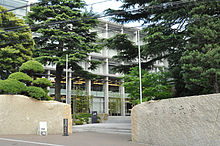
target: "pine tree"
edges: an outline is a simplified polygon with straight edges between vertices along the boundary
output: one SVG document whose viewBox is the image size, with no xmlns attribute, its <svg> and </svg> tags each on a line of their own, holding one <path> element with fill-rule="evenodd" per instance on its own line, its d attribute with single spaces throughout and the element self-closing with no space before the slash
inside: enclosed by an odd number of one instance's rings
<svg viewBox="0 0 220 146">
<path fill-rule="evenodd" d="M 62 74 L 65 67 L 66 55 L 68 55 L 68 66 L 74 71 L 74 75 L 79 76 L 89 77 L 92 75 L 85 71 L 78 63 L 84 61 L 90 62 L 91 66 L 89 67 L 92 69 L 96 67 L 97 61 L 88 60 L 88 54 L 92 52 L 96 52 L 100 50 L 100 46 L 96 45 L 97 36 L 96 32 L 90 30 L 97 25 L 97 19 L 89 13 L 83 11 L 85 4 L 82 0 L 43 0 L 42 2 L 32 7 L 30 12 L 27 17 L 28 24 L 33 25 L 39 25 L 39 27 L 34 27 L 34 31 L 37 35 L 35 39 L 37 46 L 37 50 L 34 54 L 38 61 L 39 61 L 45 65 L 50 64 L 56 64 L 55 94 L 55 98 L 59 101 L 61 96 L 60 94 L 61 86 L 60 82 L 62 78 Z"/>
<path fill-rule="evenodd" d="M 184 52 L 181 58 L 182 68 L 182 72 L 184 80 L 188 89 L 191 90 L 191 93 L 198 94 L 203 94 L 218 93 L 220 92 L 219 88 L 220 84 L 220 45 L 219 41 L 220 37 L 220 19 L 214 15 L 219 11 L 220 4 L 215 3 L 208 5 L 202 5 L 191 10 L 192 15 L 193 14 L 194 21 L 188 25 L 187 33 L 189 34 L 189 38 L 187 42 L 187 51 Z"/>
<path fill-rule="evenodd" d="M 194 92 L 191 90 L 189 90 L 185 72 L 191 73 L 186 70 L 183 71 L 184 67 L 181 66 L 184 64 L 180 59 L 183 56 L 187 56 L 188 54 L 183 52 L 189 49 L 195 50 L 195 45 L 200 48 L 196 50 L 201 53 L 203 46 L 211 45 L 214 50 L 218 54 L 218 50 L 213 48 L 218 48 L 218 43 L 213 42 L 215 39 L 218 40 L 218 36 L 212 36 L 213 41 L 210 41 L 206 39 L 200 39 L 201 35 L 195 35 L 193 32 L 196 28 L 203 32 L 209 31 L 210 35 L 217 35 L 215 31 L 218 31 L 219 23 L 216 23 L 216 25 L 208 26 L 208 28 L 204 30 L 200 28 L 203 22 L 202 20 L 206 17 L 209 17 L 211 22 L 215 23 L 214 18 L 219 19 L 219 6 L 220 2 L 216 0 L 208 1 L 209 0 L 193 1 L 185 1 L 167 0 L 159 1 L 151 0 L 147 1 L 139 0 L 122 0 L 123 4 L 119 10 L 106 10 L 107 14 L 111 14 L 115 15 L 114 21 L 123 23 L 135 21 L 142 21 L 144 26 L 143 32 L 145 36 L 143 40 L 147 43 L 141 48 L 141 54 L 143 62 L 147 61 L 149 57 L 155 57 L 152 61 L 160 60 L 161 58 L 168 59 L 169 63 L 169 68 L 172 73 L 172 78 L 174 78 L 176 91 L 176 96 L 180 96 L 193 95 L 198 93 L 198 91 Z M 218 80 L 219 56 L 214 54 L 213 50 L 211 58 L 213 57 L 217 59 L 215 61 L 210 59 L 209 68 L 213 69 L 207 72 L 216 72 L 216 82 L 220 82 Z M 147 66 L 143 66 L 142 68 L 147 68 L 150 64 L 146 62 Z M 200 43 L 196 44 L 194 40 L 199 40 Z M 211 63 L 215 63 L 214 71 L 212 66 Z M 206 75 L 202 76 L 207 79 L 209 77 Z M 217 84 L 215 82 L 215 88 L 218 88 Z M 200 63 L 205 65 L 205 62 Z M 200 59 L 200 61 L 204 61 L 205 60 Z M 125 54 L 130 52 L 124 52 Z M 133 56 L 135 54 L 129 54 Z M 215 29 L 211 28 L 215 27 Z"/>
<path fill-rule="evenodd" d="M 32 59 L 32 52 L 34 47 L 34 42 L 32 38 L 31 32 L 25 24 L 23 20 L 17 17 L 16 16 L 13 12 L 3 12 L 8 10 L 0 5 L 0 39 L 0 78 L 5 79 L 12 73 L 18 71 L 20 65 L 28 60 Z"/>
</svg>

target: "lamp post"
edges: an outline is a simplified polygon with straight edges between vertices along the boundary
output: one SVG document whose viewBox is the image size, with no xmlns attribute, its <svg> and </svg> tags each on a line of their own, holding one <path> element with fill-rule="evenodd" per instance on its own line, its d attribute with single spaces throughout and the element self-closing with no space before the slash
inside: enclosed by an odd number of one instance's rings
<svg viewBox="0 0 220 146">
<path fill-rule="evenodd" d="M 138 55 L 139 69 L 139 81 L 140 95 L 140 103 L 142 103 L 142 83 L 141 76 L 142 78 L 141 71 L 141 53 L 140 48 L 141 50 L 140 45 L 140 30 L 138 30 L 137 33 L 137 38 L 138 42 L 137 40 L 138 46 Z"/>
</svg>

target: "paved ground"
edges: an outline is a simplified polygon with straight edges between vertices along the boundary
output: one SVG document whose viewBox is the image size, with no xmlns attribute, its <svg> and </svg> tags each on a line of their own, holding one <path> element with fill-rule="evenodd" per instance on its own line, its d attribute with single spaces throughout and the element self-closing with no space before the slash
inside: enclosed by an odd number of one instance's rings
<svg viewBox="0 0 220 146">
<path fill-rule="evenodd" d="M 86 132 L 84 131 L 93 132 L 105 133 L 114 134 L 124 134 L 131 135 L 131 124 L 129 123 L 99 123 L 97 124 L 92 124 L 80 125 L 76 125 L 72 127 L 73 132 Z"/>
<path fill-rule="evenodd" d="M 8 136 L 4 135 L 0 135 L 0 146 L 32 146 L 41 145 L 62 146 L 144 146 L 141 144 L 133 143 L 132 144 L 130 135 L 114 134 L 108 134 L 92 132 L 77 132 L 79 133 L 74 133 L 69 136 L 53 135 L 44 136 L 32 135 L 12 135 Z"/>
</svg>

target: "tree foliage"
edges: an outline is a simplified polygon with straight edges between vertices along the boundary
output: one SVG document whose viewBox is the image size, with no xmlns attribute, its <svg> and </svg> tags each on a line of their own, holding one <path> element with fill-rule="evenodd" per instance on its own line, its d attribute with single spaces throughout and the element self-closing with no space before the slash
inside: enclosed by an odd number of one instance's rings
<svg viewBox="0 0 220 146">
<path fill-rule="evenodd" d="M 50 82 L 51 81 L 46 78 L 39 78 L 33 81 L 33 83 L 34 86 L 40 87 L 44 89 L 46 89 L 48 87 L 52 86 L 52 83 Z"/>
<path fill-rule="evenodd" d="M 189 37 L 187 45 L 187 50 L 183 54 L 181 58 L 181 63 L 183 78 L 186 84 L 186 86 L 192 93 L 197 94 L 203 94 L 218 93 L 220 92 L 219 88 L 220 84 L 220 45 L 219 41 L 220 37 L 220 18 L 212 18 L 210 14 L 205 13 L 207 9 L 211 9 L 215 10 L 215 3 L 206 6 L 202 5 L 192 9 L 192 16 L 196 19 L 188 25 L 187 33 L 189 33 Z M 202 20 L 195 20 L 198 18 Z"/>
<path fill-rule="evenodd" d="M 33 79 L 25 73 L 21 72 L 16 72 L 9 75 L 8 79 L 4 80 L 0 80 L 0 94 L 20 94 L 27 95 L 27 96 L 42 100 L 52 100 L 52 98 L 47 95 L 48 91 L 47 88 L 48 86 L 52 86 L 52 84 L 48 79 L 44 78 L 39 78 L 33 81 Z M 37 72 L 42 71 L 43 67 L 42 66 L 39 62 L 35 61 L 29 61 L 22 64 L 23 69 L 22 67 L 21 71 L 24 71 L 33 75 Z M 32 73 L 29 72 L 33 71 L 32 72 Z M 32 77 L 35 78 L 35 76 Z"/>
<path fill-rule="evenodd" d="M 219 12 L 220 2 L 216 0 L 210 1 L 206 0 L 196 1 L 174 1 L 167 0 L 159 1 L 151 0 L 147 1 L 139 0 L 122 0 L 123 4 L 119 10 L 110 10 L 105 11 L 109 14 L 115 15 L 114 21 L 123 23 L 135 21 L 139 21 L 143 22 L 143 30 L 142 34 L 146 37 L 142 38 L 146 44 L 141 47 L 141 53 L 142 61 L 144 62 L 143 68 L 148 68 L 150 62 L 162 59 L 168 59 L 169 63 L 169 68 L 172 74 L 172 77 L 175 82 L 176 96 L 182 96 L 216 92 L 219 87 L 217 85 L 219 82 L 219 67 L 220 69 L 219 60 L 219 38 L 219 18 L 220 10 Z M 187 57 L 193 58 L 195 60 L 188 61 Z M 197 79 L 200 74 L 203 79 Z M 207 85 L 208 91 L 203 87 Z M 187 62 L 191 62 L 188 67 Z M 213 86 L 212 90 L 209 86 Z M 207 59 L 202 59 L 203 56 Z M 153 58 L 149 60 L 148 57 Z M 190 77 L 191 73 L 193 77 Z M 204 91 L 199 91 L 204 89 Z"/>
<path fill-rule="evenodd" d="M 28 84 L 32 82 L 32 78 L 26 74 L 22 72 L 16 72 L 11 74 L 10 74 L 8 78 L 9 79 L 14 79 L 24 83 Z"/>
<path fill-rule="evenodd" d="M 169 76 L 167 72 L 163 72 L 162 70 L 159 72 L 155 73 L 151 73 L 145 70 L 142 70 L 141 75 L 142 73 L 142 91 L 143 101 L 146 101 L 154 99 L 156 100 L 160 99 L 171 98 L 172 96 L 171 88 L 171 84 L 169 80 Z M 139 77 L 139 72 L 138 67 L 135 67 L 127 74 L 123 77 L 124 81 L 124 85 L 126 89 L 126 92 L 130 94 L 129 95 L 130 99 L 133 104 L 137 104 L 139 101 L 140 94 Z"/>
<path fill-rule="evenodd" d="M 38 99 L 42 99 L 46 97 L 46 93 L 45 92 L 42 88 L 33 86 L 29 86 L 28 88 L 27 86 L 27 95 L 33 98 Z"/>
<path fill-rule="evenodd" d="M 20 67 L 19 71 L 22 72 L 26 73 L 31 76 L 36 75 L 38 73 L 42 73 L 44 72 L 44 68 L 41 63 L 37 62 L 39 61 L 29 60 L 31 61 L 28 61 L 22 64 Z"/>
<path fill-rule="evenodd" d="M 7 78 L 9 74 L 18 71 L 18 67 L 24 62 L 31 59 L 34 46 L 34 42 L 32 38 L 31 31 L 26 27 L 25 26 L 24 20 L 21 19 L 15 16 L 16 15 L 12 12 L 3 12 L 5 13 L 0 13 L 0 39 L 1 37 L 0 44 L 0 78 L 5 79 Z M 6 11 L 7 9 L 1 6 L 0 7 L 0 12 Z M 12 28 L 20 28 L 16 30 Z"/>
<path fill-rule="evenodd" d="M 6 80 L 0 80 L 0 94 L 25 94 L 26 90 L 26 86 L 24 84 L 17 80 L 13 79 L 8 79 Z"/>
<path fill-rule="evenodd" d="M 89 77 L 88 74 L 92 75 L 82 69 L 82 67 L 77 63 L 84 61 L 90 62 L 90 69 L 94 69 L 98 63 L 97 61 L 89 60 L 87 55 L 92 52 L 96 52 L 100 50 L 100 46 L 96 44 L 97 36 L 96 32 L 92 32 L 91 29 L 97 25 L 97 19 L 89 13 L 83 12 L 82 10 L 85 6 L 84 2 L 80 0 L 42 0 L 42 3 L 37 4 L 31 7 L 31 11 L 27 17 L 27 23 L 33 25 L 37 24 L 42 26 L 40 27 L 36 27 L 33 31 L 41 35 L 35 36 L 35 40 L 38 45 L 34 55 L 39 61 L 45 65 L 50 64 L 56 64 L 56 73 L 55 94 L 56 100 L 60 100 L 60 93 L 61 87 L 60 83 L 62 76 L 63 69 L 65 68 L 66 56 L 68 54 L 68 65 L 77 75 Z"/>
</svg>

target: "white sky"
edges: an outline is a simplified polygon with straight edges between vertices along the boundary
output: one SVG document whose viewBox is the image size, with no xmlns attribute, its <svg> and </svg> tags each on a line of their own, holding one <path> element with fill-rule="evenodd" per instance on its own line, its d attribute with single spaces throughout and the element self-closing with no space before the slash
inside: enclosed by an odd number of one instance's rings
<svg viewBox="0 0 220 146">
<path fill-rule="evenodd" d="M 84 1 L 88 4 L 87 8 L 89 11 L 92 5 L 92 7 L 94 12 L 100 14 L 102 14 L 104 10 L 109 9 L 107 8 L 115 9 L 119 9 L 119 7 L 123 4 L 119 1 L 113 0 L 86 0 Z M 125 24 L 125 26 L 136 27 L 136 26 L 140 26 L 141 24 L 137 22 L 133 23 Z"/>
<path fill-rule="evenodd" d="M 119 1 L 113 0 L 83 0 L 88 4 L 87 8 L 89 11 L 92 5 L 92 7 L 94 12 L 100 14 L 102 14 L 104 10 L 109 9 L 107 8 L 115 9 L 119 9 L 119 7 L 123 4 Z M 133 27 L 138 26 L 142 25 L 141 24 L 137 22 L 133 23 L 125 24 L 127 26 Z M 34 1 L 34 2 L 38 0 L 31 0 L 29 1 Z"/>
<path fill-rule="evenodd" d="M 91 6 L 93 7 L 93 11 L 96 12 L 101 13 L 105 10 L 109 8 L 116 9 L 118 9 L 122 4 L 121 2 L 114 0 L 85 0 L 85 1 L 89 6 L 88 5 L 89 10 Z"/>
</svg>

